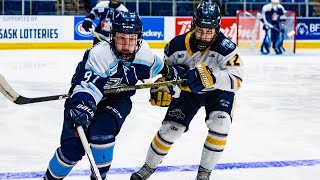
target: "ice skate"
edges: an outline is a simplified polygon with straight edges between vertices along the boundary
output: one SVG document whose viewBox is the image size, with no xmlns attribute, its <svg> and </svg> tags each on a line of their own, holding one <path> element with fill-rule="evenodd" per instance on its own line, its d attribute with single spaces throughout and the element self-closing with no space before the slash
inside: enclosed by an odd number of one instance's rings
<svg viewBox="0 0 320 180">
<path fill-rule="evenodd" d="M 198 172 L 196 179 L 197 180 L 210 180 L 211 171 L 213 170 L 209 170 L 200 166 Z"/>
<path fill-rule="evenodd" d="M 154 173 L 155 169 L 150 168 L 147 164 L 144 164 L 142 168 L 137 172 L 132 174 L 130 180 L 145 180 L 147 179 Z"/>
</svg>

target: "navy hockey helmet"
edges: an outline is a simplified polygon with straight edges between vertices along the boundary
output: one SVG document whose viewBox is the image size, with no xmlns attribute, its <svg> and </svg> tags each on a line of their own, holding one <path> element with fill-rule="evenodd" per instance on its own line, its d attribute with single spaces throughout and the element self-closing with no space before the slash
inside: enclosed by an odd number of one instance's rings
<svg viewBox="0 0 320 180">
<path fill-rule="evenodd" d="M 202 28 L 214 28 L 218 31 L 217 32 L 220 30 L 221 14 L 220 9 L 217 3 L 209 1 L 207 2 L 205 2 L 205 1 L 198 5 L 193 15 L 192 25 L 195 26 L 195 25 Z"/>
<path fill-rule="evenodd" d="M 203 28 L 215 29 L 215 34 L 211 42 L 205 42 L 198 40 L 197 39 L 195 43 L 196 43 L 198 47 L 208 47 L 215 39 L 217 35 L 220 30 L 221 16 L 221 14 L 219 6 L 216 2 L 210 1 L 202 1 L 198 6 L 195 11 L 193 15 L 193 19 L 191 24 L 193 31 L 196 27 Z"/>
<path fill-rule="evenodd" d="M 111 46 L 118 58 L 120 58 L 123 60 L 133 60 L 135 56 L 135 54 L 140 48 L 142 43 L 143 35 L 143 24 L 139 16 L 136 12 L 121 12 L 116 15 L 116 16 L 113 22 L 112 21 L 111 40 Z M 115 38 L 117 32 L 127 34 L 137 34 L 137 40 L 136 47 L 133 53 L 129 54 L 122 54 L 119 52 L 117 52 Z"/>
</svg>

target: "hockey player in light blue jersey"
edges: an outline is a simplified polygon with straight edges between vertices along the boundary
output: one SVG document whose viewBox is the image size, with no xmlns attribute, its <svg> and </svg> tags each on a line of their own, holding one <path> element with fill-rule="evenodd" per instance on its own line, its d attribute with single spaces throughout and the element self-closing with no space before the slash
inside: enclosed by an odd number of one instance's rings
<svg viewBox="0 0 320 180">
<path fill-rule="evenodd" d="M 285 10 L 283 6 L 281 5 L 279 0 L 271 0 L 271 3 L 264 5 L 262 9 L 262 21 L 264 25 L 263 28 L 265 31 L 265 36 L 260 50 L 262 54 L 269 54 L 270 52 L 270 48 L 272 42 L 272 44 L 273 50 L 274 48 L 276 54 L 282 54 L 284 50 L 283 46 L 284 34 L 283 35 L 284 31 L 283 23 L 285 20 Z"/>
<path fill-rule="evenodd" d="M 136 91 L 128 91 L 115 94 L 103 94 L 105 87 L 113 86 L 134 85 L 140 80 L 154 77 L 160 73 L 169 79 L 177 78 L 173 72 L 178 72 L 174 68 L 164 65 L 163 61 L 153 53 L 148 45 L 142 38 L 143 29 L 141 20 L 137 13 L 125 12 L 120 12 L 115 18 L 112 30 L 111 43 L 105 42 L 101 42 L 88 49 L 85 53 L 83 59 L 78 65 L 72 80 L 70 91 L 73 95 L 66 100 L 64 108 L 64 120 L 60 144 L 49 163 L 49 165 L 44 177 L 45 180 L 56 180 L 65 178 L 71 170 L 84 156 L 85 152 L 75 128 L 81 124 L 84 129 L 92 151 L 93 156 L 102 177 L 105 180 L 113 158 L 113 152 L 117 136 L 126 118 L 130 112 L 132 107 L 132 103 L 130 97 L 134 95 Z M 90 179 L 96 179 L 92 174 Z"/>
<path fill-rule="evenodd" d="M 188 131 L 189 125 L 201 107 L 205 107 L 206 117 L 204 120 L 208 129 L 208 133 L 203 146 L 201 158 L 196 180 L 209 180 L 211 172 L 217 163 L 225 147 L 230 126 L 232 122 L 232 114 L 234 105 L 235 93 L 241 86 L 243 73 L 243 64 L 241 57 L 235 44 L 224 35 L 220 30 L 220 24 L 221 16 L 219 6 L 214 2 L 208 1 L 200 4 L 194 12 L 191 31 L 172 39 L 167 45 L 164 51 L 165 59 L 169 65 L 183 65 L 190 68 L 186 74 L 180 74 L 179 77 L 187 79 L 187 83 L 180 87 L 182 92 L 176 91 L 165 116 L 162 125 L 154 137 L 149 147 L 145 163 L 142 168 L 131 176 L 131 180 L 145 180 L 149 178 L 164 159 L 172 146 L 181 135 Z M 160 93 L 167 90 L 157 88 L 151 90 L 151 97 L 150 102 L 154 105 L 162 106 Z"/>
<path fill-rule="evenodd" d="M 108 1 L 101 1 L 97 3 L 95 7 L 93 7 L 89 15 L 87 15 L 82 24 L 82 26 L 87 32 L 91 31 L 88 29 L 92 28 L 93 20 L 99 18 L 99 23 L 95 29 L 96 32 L 101 34 L 105 36 L 106 37 L 110 37 L 110 34 L 112 25 L 112 21 L 113 21 L 115 16 L 121 11 L 123 11 L 127 12 L 128 10 L 124 5 L 120 3 L 120 0 L 112 0 Z M 94 38 L 93 44 L 95 44 L 99 42 L 99 38 L 95 37 Z"/>
</svg>

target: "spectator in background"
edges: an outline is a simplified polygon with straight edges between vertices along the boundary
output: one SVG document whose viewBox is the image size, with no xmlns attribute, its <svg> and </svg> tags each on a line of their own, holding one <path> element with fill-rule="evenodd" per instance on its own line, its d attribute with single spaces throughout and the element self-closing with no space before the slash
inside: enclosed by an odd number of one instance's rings
<svg viewBox="0 0 320 180">
<path fill-rule="evenodd" d="M 285 11 L 284 7 L 280 4 L 280 0 L 271 0 L 271 3 L 264 5 L 262 9 L 262 17 L 261 21 L 264 23 L 263 28 L 265 31 L 265 37 L 261 46 L 260 50 L 262 54 L 269 54 L 270 52 L 270 48 L 272 42 L 273 49 L 275 50 L 276 54 L 282 54 L 284 50 L 283 46 L 282 48 L 284 37 L 284 29 L 285 15 Z"/>
<path fill-rule="evenodd" d="M 94 21 L 97 17 L 98 18 L 100 19 L 99 23 L 95 29 L 96 32 L 101 34 L 105 36 L 106 37 L 110 37 L 112 22 L 113 21 L 115 16 L 121 11 L 123 11 L 127 12 L 128 10 L 124 5 L 120 3 L 120 0 L 111 0 L 109 1 L 100 1 L 95 5 L 97 6 L 93 7 L 89 15 L 87 15 L 82 24 L 82 26 L 85 30 L 85 31 L 89 32 L 92 27 L 93 19 Z M 96 37 L 94 37 L 94 40 L 93 45 L 97 44 L 100 40 Z"/>
</svg>

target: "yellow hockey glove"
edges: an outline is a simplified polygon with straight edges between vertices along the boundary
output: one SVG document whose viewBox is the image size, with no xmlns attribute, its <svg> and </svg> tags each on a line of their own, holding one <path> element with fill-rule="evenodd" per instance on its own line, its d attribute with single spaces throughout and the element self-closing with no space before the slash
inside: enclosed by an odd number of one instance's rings
<svg viewBox="0 0 320 180">
<path fill-rule="evenodd" d="M 165 86 L 162 87 L 155 88 L 151 88 L 150 91 L 150 98 L 149 103 L 150 101 L 151 105 L 155 106 L 168 107 L 171 101 L 172 97 L 171 93 L 174 91 L 170 91 L 169 87 Z M 158 79 L 154 82 L 162 82 L 166 80 L 164 79 L 166 78 L 162 77 Z M 172 88 L 171 86 L 170 88 Z"/>
</svg>

